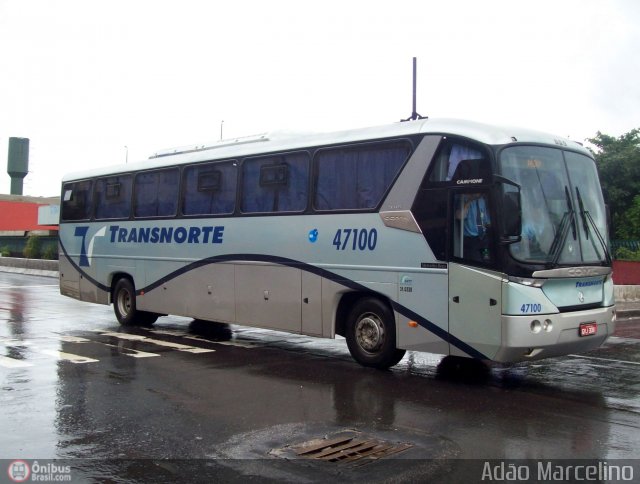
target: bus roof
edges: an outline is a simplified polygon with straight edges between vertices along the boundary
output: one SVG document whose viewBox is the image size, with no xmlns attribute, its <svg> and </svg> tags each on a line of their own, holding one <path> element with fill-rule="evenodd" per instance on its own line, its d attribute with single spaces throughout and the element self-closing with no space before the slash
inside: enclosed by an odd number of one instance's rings
<svg viewBox="0 0 640 484">
<path fill-rule="evenodd" d="M 420 134 L 435 134 L 466 137 L 489 145 L 502 145 L 516 142 L 548 144 L 564 147 L 590 155 L 589 151 L 577 142 L 547 133 L 515 127 L 497 126 L 475 122 L 452 119 L 424 119 L 410 122 L 400 122 L 379 126 L 327 133 L 301 133 L 278 131 L 251 136 L 227 139 L 201 145 L 192 145 L 158 151 L 147 160 L 139 162 L 112 166 L 67 174 L 63 177 L 63 181 L 81 179 L 107 175 L 211 160 L 238 158 L 255 155 L 310 148 L 327 145 L 337 145 L 370 140 L 383 139 Z"/>
</svg>

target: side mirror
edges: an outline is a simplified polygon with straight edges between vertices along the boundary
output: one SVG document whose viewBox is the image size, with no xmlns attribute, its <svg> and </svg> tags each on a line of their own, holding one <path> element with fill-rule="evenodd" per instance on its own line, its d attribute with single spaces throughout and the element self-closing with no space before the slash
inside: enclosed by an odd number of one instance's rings
<svg viewBox="0 0 640 484">
<path fill-rule="evenodd" d="M 506 178 L 498 176 L 494 176 L 494 181 L 498 182 L 499 191 L 500 215 L 500 236 L 501 242 L 509 244 L 520 242 L 522 230 L 522 217 L 521 200 L 520 185 Z"/>
</svg>

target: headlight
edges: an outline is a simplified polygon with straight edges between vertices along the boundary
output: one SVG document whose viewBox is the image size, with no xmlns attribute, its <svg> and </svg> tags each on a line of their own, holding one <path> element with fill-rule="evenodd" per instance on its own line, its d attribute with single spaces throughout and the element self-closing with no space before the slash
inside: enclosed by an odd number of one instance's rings
<svg viewBox="0 0 640 484">
<path fill-rule="evenodd" d="M 526 286 L 539 288 L 542 287 L 546 280 L 540 279 L 523 278 L 510 276 L 508 281 Z"/>
</svg>

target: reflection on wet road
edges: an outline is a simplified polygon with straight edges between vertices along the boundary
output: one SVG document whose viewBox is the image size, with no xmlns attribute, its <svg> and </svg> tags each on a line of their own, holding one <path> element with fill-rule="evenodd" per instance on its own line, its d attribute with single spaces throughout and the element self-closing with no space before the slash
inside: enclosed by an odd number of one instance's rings
<svg viewBox="0 0 640 484">
<path fill-rule="evenodd" d="M 110 307 L 87 304 L 59 296 L 55 279 L 0 273 L 0 429 L 0 458 L 68 458 L 147 459 L 215 458 L 232 473 L 245 473 L 234 459 L 277 459 L 278 451 L 312 440 L 350 430 L 382 441 L 409 445 L 406 455 L 418 458 L 513 459 L 528 458 L 560 459 L 571 458 L 610 459 L 637 457 L 640 446 L 640 322 L 625 326 L 624 337 L 614 337 L 600 350 L 505 368 L 493 367 L 411 351 L 399 365 L 388 372 L 366 369 L 353 362 L 343 340 L 326 340 L 257 329 L 216 325 L 167 316 L 150 328 L 119 328 Z"/>
</svg>

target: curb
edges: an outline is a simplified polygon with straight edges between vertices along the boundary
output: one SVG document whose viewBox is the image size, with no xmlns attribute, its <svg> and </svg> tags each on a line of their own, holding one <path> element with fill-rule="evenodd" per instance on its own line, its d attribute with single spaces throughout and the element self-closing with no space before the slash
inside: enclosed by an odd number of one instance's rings
<svg viewBox="0 0 640 484">
<path fill-rule="evenodd" d="M 57 271 L 41 270 L 37 269 L 21 268 L 14 267 L 0 266 L 0 272 L 20 274 L 37 276 L 54 278 L 59 279 L 59 272 Z"/>
<path fill-rule="evenodd" d="M 616 310 L 617 320 L 623 320 L 640 318 L 640 309 L 627 309 L 623 310 Z"/>
<path fill-rule="evenodd" d="M 50 277 L 55 278 L 59 278 L 59 262 L 55 260 L 29 259 L 8 257 L 0 257 L 0 272 L 5 272 Z"/>
<path fill-rule="evenodd" d="M 614 296 L 617 303 L 633 303 L 640 304 L 640 285 L 614 285 Z"/>
</svg>

